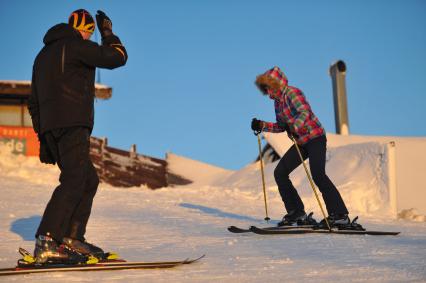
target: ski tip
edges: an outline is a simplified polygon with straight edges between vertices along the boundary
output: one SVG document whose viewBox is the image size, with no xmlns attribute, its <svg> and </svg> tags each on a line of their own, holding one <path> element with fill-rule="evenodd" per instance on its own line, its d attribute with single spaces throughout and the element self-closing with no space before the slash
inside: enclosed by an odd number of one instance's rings
<svg viewBox="0 0 426 283">
<path fill-rule="evenodd" d="M 35 262 L 36 261 L 34 257 L 25 249 L 21 247 L 19 247 L 19 252 L 22 256 L 23 257 L 22 260 L 28 264 L 31 264 Z"/>
<path fill-rule="evenodd" d="M 231 232 L 235 233 L 239 231 L 241 229 L 235 226 L 228 226 L 227 229 L 230 233 Z"/>
<path fill-rule="evenodd" d="M 96 264 L 99 263 L 99 259 L 93 256 L 89 256 L 88 259 L 85 264 L 90 265 Z"/>
<path fill-rule="evenodd" d="M 202 255 L 198 258 L 195 260 L 199 260 L 205 257 L 207 255 L 205 254 Z"/>
<path fill-rule="evenodd" d="M 233 233 L 240 233 L 251 232 L 247 229 L 243 229 L 236 226 L 230 226 L 226 229 L 230 232 Z"/>
<path fill-rule="evenodd" d="M 117 260 L 119 259 L 119 255 L 117 253 L 109 252 L 105 254 L 107 260 Z"/>
<path fill-rule="evenodd" d="M 205 254 L 201 255 L 200 257 L 193 259 L 189 259 L 189 258 L 184 260 L 182 263 L 184 264 L 188 264 L 193 263 L 200 260 L 206 256 Z"/>
</svg>

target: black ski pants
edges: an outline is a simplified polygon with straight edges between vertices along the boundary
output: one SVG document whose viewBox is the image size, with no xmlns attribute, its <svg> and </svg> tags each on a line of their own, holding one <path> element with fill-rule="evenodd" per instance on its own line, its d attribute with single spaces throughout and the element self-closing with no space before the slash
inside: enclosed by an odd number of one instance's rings
<svg viewBox="0 0 426 283">
<path fill-rule="evenodd" d="M 330 214 L 348 214 L 348 211 L 340 194 L 335 186 L 326 174 L 325 170 L 326 156 L 326 145 L 327 141 L 326 136 L 320 136 L 299 147 L 304 160 L 309 159 L 310 170 L 314 181 L 322 194 L 329 215 Z M 287 212 L 295 210 L 299 211 L 304 209 L 304 205 L 294 186 L 289 178 L 290 173 L 301 164 L 301 159 L 294 144 L 284 155 L 279 162 L 274 172 L 274 176 L 282 199 L 286 208 Z"/>
<path fill-rule="evenodd" d="M 70 237 L 75 239 L 84 240 L 84 235 L 86 231 L 86 227 L 91 211 L 92 203 L 98 187 L 99 181 L 96 171 L 89 157 L 90 139 L 90 129 L 83 127 L 66 128 L 53 130 L 45 134 L 45 138 L 49 149 L 58 165 L 61 171 L 59 180 L 60 184 L 56 188 L 45 210 L 39 227 L 36 236 L 49 234 L 58 241 L 62 241 L 63 237 Z"/>
</svg>

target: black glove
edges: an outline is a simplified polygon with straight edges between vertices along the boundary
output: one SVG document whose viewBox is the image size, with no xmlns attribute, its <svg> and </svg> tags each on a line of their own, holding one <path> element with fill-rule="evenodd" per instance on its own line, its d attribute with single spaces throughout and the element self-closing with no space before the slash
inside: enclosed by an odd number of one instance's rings
<svg viewBox="0 0 426 283">
<path fill-rule="evenodd" d="M 40 149 L 39 158 L 42 163 L 49 164 L 53 164 L 53 166 L 56 162 L 54 157 L 51 152 L 45 139 L 44 136 L 39 135 L 40 147 Z"/>
<path fill-rule="evenodd" d="M 103 11 L 99 10 L 98 9 L 96 16 L 96 18 L 97 26 L 102 38 L 104 38 L 110 35 L 112 35 L 112 23 L 110 19 Z"/>
<path fill-rule="evenodd" d="M 253 118 L 251 124 L 251 129 L 256 132 L 259 133 L 262 131 L 263 127 L 263 121 L 259 120 L 255 118 Z"/>
</svg>

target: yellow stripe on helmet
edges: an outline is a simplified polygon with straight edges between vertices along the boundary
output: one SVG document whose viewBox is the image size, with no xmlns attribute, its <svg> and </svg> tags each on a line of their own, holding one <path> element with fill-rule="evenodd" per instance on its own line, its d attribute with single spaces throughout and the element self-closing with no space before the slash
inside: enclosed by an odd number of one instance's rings
<svg viewBox="0 0 426 283">
<path fill-rule="evenodd" d="M 78 25 L 78 13 L 72 13 L 70 17 L 70 18 L 73 17 L 73 28 L 78 30 L 86 32 L 93 33 L 95 29 L 95 23 L 90 23 L 86 24 L 86 13 L 83 13 L 83 16 L 80 25 Z"/>
</svg>

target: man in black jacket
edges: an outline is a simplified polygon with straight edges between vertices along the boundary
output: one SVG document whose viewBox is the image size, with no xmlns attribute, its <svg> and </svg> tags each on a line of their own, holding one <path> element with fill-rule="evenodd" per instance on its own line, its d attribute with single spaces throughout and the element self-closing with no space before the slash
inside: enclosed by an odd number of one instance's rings
<svg viewBox="0 0 426 283">
<path fill-rule="evenodd" d="M 49 29 L 43 40 L 45 45 L 36 57 L 33 67 L 32 90 L 28 105 L 35 131 L 38 135 L 40 143 L 40 162 L 51 164 L 57 163 L 61 171 L 60 184 L 55 190 L 46 208 L 36 235 L 36 242 L 34 256 L 39 263 L 61 262 L 82 262 L 90 255 L 100 258 L 106 256 L 102 249 L 86 242 L 84 236 L 93 201 L 99 182 L 97 174 L 89 156 L 90 137 L 94 124 L 95 73 L 96 67 L 112 69 L 125 65 L 127 58 L 127 52 L 117 36 L 113 35 L 111 21 L 102 11 L 98 11 L 96 18 L 98 28 L 102 37 L 102 46 L 89 40 L 95 28 L 95 23 L 91 15 L 84 8 L 73 12 L 69 18 L 68 24 L 64 23 L 58 24 Z"/>
</svg>

